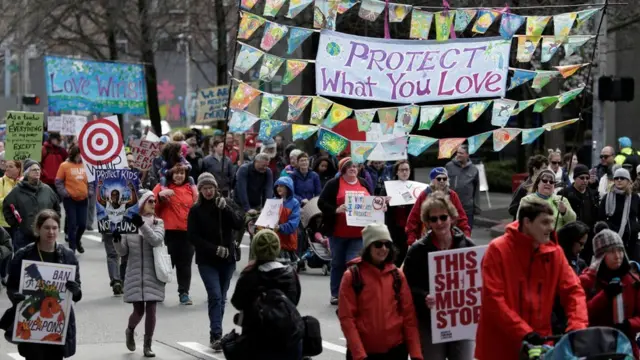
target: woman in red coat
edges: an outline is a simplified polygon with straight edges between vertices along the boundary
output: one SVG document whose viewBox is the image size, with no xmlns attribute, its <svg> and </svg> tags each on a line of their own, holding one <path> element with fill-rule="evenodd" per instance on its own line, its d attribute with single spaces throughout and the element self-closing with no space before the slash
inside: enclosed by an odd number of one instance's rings
<svg viewBox="0 0 640 360">
<path fill-rule="evenodd" d="M 631 340 L 635 358 L 638 359 L 640 354 L 638 347 L 635 341 L 636 334 L 640 331 L 640 288 L 637 277 L 630 272 L 631 268 L 621 237 L 616 233 L 606 228 L 593 237 L 593 247 L 595 259 L 590 266 L 579 278 L 587 296 L 587 303 L 589 318 L 589 326 L 604 326 L 617 328 Z M 622 294 L 623 321 L 616 321 L 614 313 L 614 302 L 618 294 Z"/>
</svg>

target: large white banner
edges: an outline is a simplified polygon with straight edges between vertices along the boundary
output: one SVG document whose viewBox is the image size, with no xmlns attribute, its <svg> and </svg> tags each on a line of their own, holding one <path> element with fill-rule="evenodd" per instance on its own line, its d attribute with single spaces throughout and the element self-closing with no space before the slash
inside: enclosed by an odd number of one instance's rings
<svg viewBox="0 0 640 360">
<path fill-rule="evenodd" d="M 509 56 L 511 41 L 499 37 L 450 40 L 445 42 L 414 40 L 386 39 L 362 37 L 322 29 L 316 61 L 316 93 L 322 95 L 400 103 L 418 103 L 465 98 L 503 97 L 506 91 Z"/>
</svg>

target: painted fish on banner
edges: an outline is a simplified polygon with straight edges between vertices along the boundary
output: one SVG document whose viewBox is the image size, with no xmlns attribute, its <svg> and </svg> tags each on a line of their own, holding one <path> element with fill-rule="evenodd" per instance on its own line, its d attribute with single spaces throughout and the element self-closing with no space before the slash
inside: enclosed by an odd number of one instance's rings
<svg viewBox="0 0 640 360">
<path fill-rule="evenodd" d="M 445 42 L 370 38 L 345 34 L 323 29 L 320 38 L 319 49 L 316 61 L 316 92 L 321 95 L 401 103 L 414 103 L 467 98 L 479 98 L 502 97 L 506 94 L 509 56 L 511 42 L 498 37 L 450 40 Z"/>
</svg>

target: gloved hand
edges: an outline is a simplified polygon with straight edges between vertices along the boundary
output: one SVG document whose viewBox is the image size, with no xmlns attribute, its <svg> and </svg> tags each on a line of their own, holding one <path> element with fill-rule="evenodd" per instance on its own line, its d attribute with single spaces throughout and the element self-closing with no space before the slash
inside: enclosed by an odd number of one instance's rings
<svg viewBox="0 0 640 360">
<path fill-rule="evenodd" d="M 117 230 L 112 233 L 113 238 L 113 242 L 115 243 L 119 243 L 122 239 L 122 237 L 120 233 Z"/>
<path fill-rule="evenodd" d="M 274 226 L 273 231 L 277 233 L 279 231 L 280 227 L 279 225 L 275 225 L 275 228 Z"/>
<path fill-rule="evenodd" d="M 19 292 L 16 292 L 12 294 L 9 291 L 8 293 L 10 301 L 14 304 L 16 304 L 25 300 L 26 298 L 27 297 L 23 294 Z"/>
<path fill-rule="evenodd" d="M 137 213 L 136 213 L 131 216 L 131 221 L 136 227 L 140 228 L 144 223 L 144 221 L 141 216 Z"/>
<path fill-rule="evenodd" d="M 543 338 L 537 333 L 535 332 L 531 332 L 525 336 L 523 340 L 529 344 L 539 346 L 544 344 Z"/>
<path fill-rule="evenodd" d="M 215 201 L 216 205 L 219 209 L 224 209 L 226 206 L 226 201 L 224 197 L 220 196 L 218 197 L 217 197 Z"/>
<path fill-rule="evenodd" d="M 623 292 L 623 287 L 621 283 L 619 282 L 611 282 L 605 286 L 604 290 L 606 294 L 609 298 L 612 298 L 619 294 Z"/>
<path fill-rule="evenodd" d="M 225 247 L 221 246 L 217 246 L 216 253 L 217 256 L 223 259 L 225 259 L 229 257 L 229 249 Z"/>
<path fill-rule="evenodd" d="M 631 332 L 630 325 L 629 321 L 626 318 L 622 323 L 618 324 L 615 324 L 613 327 L 626 334 Z"/>
<path fill-rule="evenodd" d="M 72 300 L 75 302 L 79 302 L 82 297 L 82 292 L 79 284 L 72 280 L 70 280 L 66 282 L 66 289 L 70 291 L 72 295 Z"/>
</svg>

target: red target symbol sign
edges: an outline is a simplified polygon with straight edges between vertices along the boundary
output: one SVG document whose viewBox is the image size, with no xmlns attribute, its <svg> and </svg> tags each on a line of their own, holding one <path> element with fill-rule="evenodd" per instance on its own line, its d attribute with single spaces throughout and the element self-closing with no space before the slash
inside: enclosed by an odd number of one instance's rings
<svg viewBox="0 0 640 360">
<path fill-rule="evenodd" d="M 100 119 L 88 123 L 84 126 L 79 135 L 79 141 L 78 145 L 85 161 L 92 165 L 102 165 L 110 163 L 120 155 L 123 147 L 123 140 L 120 134 L 120 130 L 117 124 L 107 119 Z"/>
</svg>

